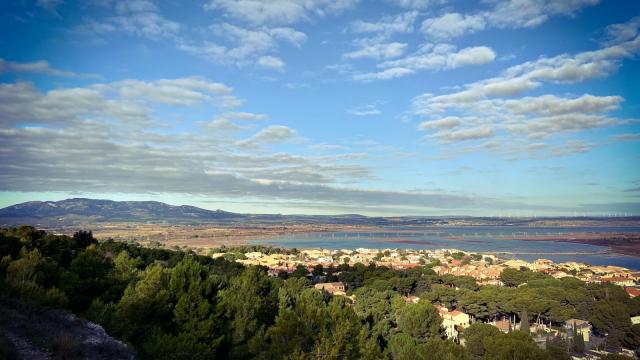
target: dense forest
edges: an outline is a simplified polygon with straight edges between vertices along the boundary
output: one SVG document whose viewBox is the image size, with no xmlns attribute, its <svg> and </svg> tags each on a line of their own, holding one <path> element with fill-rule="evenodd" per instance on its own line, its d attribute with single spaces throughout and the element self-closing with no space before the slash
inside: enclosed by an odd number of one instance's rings
<svg viewBox="0 0 640 360">
<path fill-rule="evenodd" d="M 27 226 L 0 230 L 0 292 L 3 296 L 35 302 L 41 306 L 66 309 L 104 327 L 109 334 L 130 344 L 141 359 L 247 359 L 569 359 L 570 353 L 584 351 L 579 342 L 556 338 L 547 340 L 545 351 L 535 343 L 526 324 L 541 321 L 559 327 L 569 318 L 588 319 L 597 335 L 606 336 L 608 348 L 640 348 L 640 325 L 631 325 L 630 317 L 640 315 L 640 298 L 631 299 L 619 286 L 586 284 L 574 278 L 555 279 L 542 274 L 508 269 L 502 275 L 506 287 L 478 286 L 472 278 L 436 275 L 428 266 L 400 271 L 360 264 L 329 269 L 317 267 L 310 274 L 303 267 L 292 273 L 269 277 L 266 268 L 240 265 L 224 257 L 215 259 L 190 252 L 141 247 L 135 244 L 111 241 L 97 242 L 90 232 L 78 232 L 74 236 L 54 235 Z M 445 339 L 439 315 L 433 304 L 439 304 L 471 314 L 477 321 L 462 333 L 465 347 Z M 313 289 L 313 279 L 320 277 L 346 283 L 353 300 Z M 523 324 L 521 331 L 503 333 L 481 322 L 503 317 L 515 318 Z M 421 300 L 414 304 L 404 300 L 406 295 L 417 295 Z"/>
</svg>

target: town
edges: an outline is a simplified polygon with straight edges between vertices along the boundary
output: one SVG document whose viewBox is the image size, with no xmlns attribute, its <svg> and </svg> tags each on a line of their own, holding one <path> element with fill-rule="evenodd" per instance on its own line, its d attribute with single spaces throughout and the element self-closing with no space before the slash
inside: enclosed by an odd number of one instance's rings
<svg viewBox="0 0 640 360">
<path fill-rule="evenodd" d="M 356 266 L 356 264 L 384 267 L 395 270 L 403 270 L 430 267 L 438 276 L 448 275 L 474 278 L 476 285 L 505 286 L 503 273 L 508 270 L 529 271 L 560 279 L 571 277 L 586 283 L 610 284 L 622 287 L 630 299 L 640 295 L 640 271 L 632 270 L 617 266 L 598 266 L 575 262 L 556 263 L 546 259 L 538 259 L 532 262 L 516 259 L 508 259 L 487 253 L 475 253 L 454 249 L 421 250 L 399 249 L 380 249 L 358 248 L 354 250 L 305 249 L 301 250 L 277 250 L 273 252 L 252 251 L 234 254 L 236 262 L 246 265 L 262 266 L 267 267 L 269 276 L 286 277 L 296 272 L 310 279 L 316 289 L 337 296 L 342 296 L 354 302 L 357 295 L 351 292 L 345 282 L 327 281 L 327 275 L 329 271 L 335 276 L 343 265 Z M 534 322 L 524 324 L 521 319 L 503 317 L 484 322 L 505 333 L 526 328 L 540 347 L 544 347 L 550 338 L 558 338 L 569 339 L 575 343 L 577 336 L 583 343 L 586 350 L 583 357 L 574 357 L 574 359 L 598 359 L 607 352 L 603 350 L 607 339 L 593 334 L 591 325 L 588 320 L 571 318 L 560 324 L 552 324 L 539 318 Z M 451 309 L 442 304 L 434 303 L 442 322 L 442 327 L 447 338 L 464 345 L 465 339 L 461 334 L 477 320 L 472 315 L 458 309 Z M 419 303 L 420 296 L 407 294 L 402 297 L 408 303 Z M 229 252 L 214 252 L 209 255 L 214 258 L 223 257 L 229 258 Z M 629 319 L 633 325 L 640 324 L 640 316 L 634 316 Z M 633 351 L 624 348 L 621 353 L 633 357 Z"/>
</svg>

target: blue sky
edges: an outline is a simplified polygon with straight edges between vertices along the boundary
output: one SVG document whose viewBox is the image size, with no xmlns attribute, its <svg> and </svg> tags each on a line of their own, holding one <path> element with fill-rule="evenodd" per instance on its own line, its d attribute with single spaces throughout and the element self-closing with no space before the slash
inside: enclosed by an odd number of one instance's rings
<svg viewBox="0 0 640 360">
<path fill-rule="evenodd" d="M 640 3 L 635 1 L 574 0 L 568 1 L 522 0 L 469 2 L 440 0 L 288 0 L 126 1 L 104 0 L 81 1 L 43 0 L 2 2 L 0 52 L 0 207 L 28 200 L 55 200 L 77 196 L 123 200 L 155 200 L 238 212 L 394 215 L 590 215 L 640 213 L 640 93 L 637 86 L 640 70 Z"/>
</svg>

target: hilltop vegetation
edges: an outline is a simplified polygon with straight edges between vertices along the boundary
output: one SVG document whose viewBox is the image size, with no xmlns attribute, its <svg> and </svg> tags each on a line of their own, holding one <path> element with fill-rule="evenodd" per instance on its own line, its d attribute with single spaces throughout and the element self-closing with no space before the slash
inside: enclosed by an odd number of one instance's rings
<svg viewBox="0 0 640 360">
<path fill-rule="evenodd" d="M 78 232 L 73 237 L 49 234 L 30 227 L 0 230 L 0 293 L 27 301 L 31 300 L 50 307 L 67 309 L 103 326 L 109 334 L 132 345 L 142 359 L 211 359 L 215 358 L 302 359 L 566 359 L 568 346 L 561 340 L 549 341 L 545 350 L 540 349 L 525 330 L 503 334 L 480 321 L 506 316 L 533 322 L 538 319 L 558 325 L 570 318 L 589 319 L 597 334 L 608 334 L 607 346 L 637 348 L 640 344 L 640 327 L 631 325 L 629 317 L 640 314 L 640 298 L 630 299 L 621 288 L 609 285 L 586 284 L 571 278 L 557 280 L 540 274 L 520 271 L 505 271 L 503 281 L 511 287 L 477 286 L 473 278 L 437 275 L 428 267 L 400 271 L 360 264 L 329 269 L 314 268 L 314 275 L 346 283 L 354 301 L 315 290 L 304 267 L 292 273 L 270 278 L 263 267 L 246 267 L 222 258 L 213 259 L 193 253 L 141 247 L 137 245 L 112 241 L 96 242 L 90 232 Z M 466 348 L 445 339 L 435 303 L 467 312 L 479 321 L 463 332 Z M 414 305 L 404 300 L 405 295 L 417 295 L 422 299 Z"/>
</svg>

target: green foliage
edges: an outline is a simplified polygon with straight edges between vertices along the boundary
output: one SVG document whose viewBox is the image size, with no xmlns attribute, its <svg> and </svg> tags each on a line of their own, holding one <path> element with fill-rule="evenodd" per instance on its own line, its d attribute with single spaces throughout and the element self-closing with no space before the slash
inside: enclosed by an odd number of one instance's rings
<svg viewBox="0 0 640 360">
<path fill-rule="evenodd" d="M 479 358 L 485 354 L 485 347 L 484 343 L 485 339 L 490 337 L 497 336 L 500 332 L 497 328 L 491 325 L 478 322 L 476 322 L 466 329 L 464 331 L 462 335 L 465 341 L 465 346 L 471 354 Z"/>
<path fill-rule="evenodd" d="M 442 321 L 436 309 L 431 303 L 422 300 L 415 304 L 408 304 L 399 310 L 397 316 L 397 323 L 399 331 L 412 337 L 419 342 L 423 342 L 430 338 L 441 337 L 441 327 Z"/>
<path fill-rule="evenodd" d="M 530 325 L 529 321 L 528 314 L 526 307 L 523 307 L 523 309 L 520 315 L 520 331 L 524 332 L 525 333 L 530 333 Z"/>
<path fill-rule="evenodd" d="M 574 329 L 573 328 L 572 345 L 572 350 L 576 353 L 580 354 L 584 353 L 585 349 L 585 344 L 583 335 Z"/>
<path fill-rule="evenodd" d="M 500 333 L 496 335 L 486 338 L 484 342 L 485 348 L 485 355 L 483 359 L 490 360 L 551 360 L 548 355 L 543 350 L 538 347 L 528 334 L 520 331 L 515 331 L 506 334 Z"/>
<path fill-rule="evenodd" d="M 478 286 L 472 278 L 435 274 L 428 266 L 405 270 L 395 270 L 376 265 L 342 264 L 336 268 L 315 267 L 311 272 L 314 277 L 326 274 L 327 281 L 344 281 L 355 298 L 354 302 L 312 289 L 307 268 L 301 267 L 287 280 L 267 276 L 266 268 L 242 265 L 224 258 L 214 259 L 187 251 L 175 251 L 107 240 L 97 243 L 90 232 L 80 232 L 72 237 L 47 234 L 29 226 L 11 229 L 0 229 L 0 290 L 2 294 L 40 303 L 47 306 L 66 308 L 101 325 L 112 335 L 134 346 L 141 359 L 211 359 L 215 358 L 310 359 L 567 359 L 567 344 L 557 339 L 547 341 L 547 351 L 540 350 L 525 332 L 502 334 L 492 326 L 477 322 L 461 333 L 467 348 L 443 339 L 440 317 L 432 304 L 437 303 L 467 312 L 481 322 L 502 316 L 538 319 L 560 326 L 569 318 L 589 319 L 598 334 L 608 336 L 607 343 L 613 347 L 637 348 L 640 344 L 640 326 L 630 324 L 629 317 L 640 314 L 640 299 L 631 300 L 619 286 L 587 284 L 572 278 L 558 280 L 531 271 L 508 270 L 502 275 L 508 287 Z M 248 251 L 283 252 L 290 250 L 248 246 L 218 249 L 232 261 Z M 60 353 L 73 352 L 73 343 L 60 341 Z M 417 304 L 408 304 L 402 296 L 417 294 L 422 298 Z M 479 258 L 462 256 L 466 260 Z"/>
<path fill-rule="evenodd" d="M 547 339 L 546 344 L 546 349 L 547 353 L 551 359 L 556 360 L 570 360 L 570 357 L 567 351 L 567 343 L 561 337 L 556 337 L 551 339 Z"/>
<path fill-rule="evenodd" d="M 535 272 L 528 270 L 517 270 L 509 268 L 503 270 L 501 274 L 501 279 L 505 285 L 511 287 L 520 285 L 534 280 L 538 280 L 545 279 L 550 277 L 541 273 Z"/>
<path fill-rule="evenodd" d="M 595 304 L 589 320 L 593 326 L 594 331 L 600 334 L 607 334 L 607 346 L 611 348 L 618 348 L 622 345 L 629 333 L 631 333 L 631 324 L 630 317 L 627 307 L 622 303 L 617 301 L 605 300 Z"/>
</svg>

